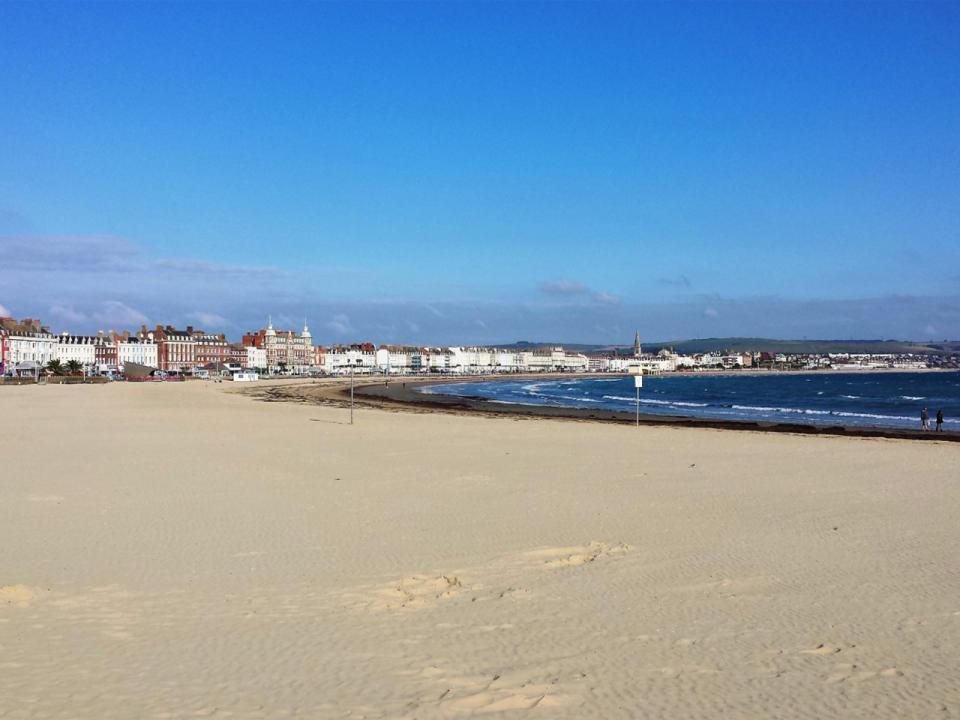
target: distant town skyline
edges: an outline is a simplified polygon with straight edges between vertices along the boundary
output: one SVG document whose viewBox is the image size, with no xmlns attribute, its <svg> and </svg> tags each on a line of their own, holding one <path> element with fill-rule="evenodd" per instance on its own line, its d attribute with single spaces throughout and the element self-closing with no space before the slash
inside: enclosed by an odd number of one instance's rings
<svg viewBox="0 0 960 720">
<path fill-rule="evenodd" d="M 299 329 L 306 315 L 317 343 L 504 344 L 522 340 L 629 346 L 637 327 L 644 342 L 732 336 L 802 339 L 960 340 L 960 7 L 953 3 L 788 4 L 474 3 L 441 4 L 7 3 L 0 9 L 0 315 L 40 318 L 56 332 L 189 324 L 233 337 L 263 326 L 269 313 L 278 327 Z"/>
</svg>

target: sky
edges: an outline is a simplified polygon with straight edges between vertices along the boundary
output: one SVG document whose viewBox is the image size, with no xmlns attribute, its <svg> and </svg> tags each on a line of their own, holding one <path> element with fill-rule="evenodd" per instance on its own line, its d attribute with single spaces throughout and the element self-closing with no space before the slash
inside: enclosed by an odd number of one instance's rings
<svg viewBox="0 0 960 720">
<path fill-rule="evenodd" d="M 233 338 L 267 323 L 299 330 L 306 319 L 318 343 L 496 344 L 519 340 L 630 345 L 637 328 L 645 341 L 732 336 L 826 339 L 960 339 L 960 3 L 213 3 L 8 2 L 0 13 L 0 314 L 40 318 L 56 332 L 189 324 Z"/>
</svg>

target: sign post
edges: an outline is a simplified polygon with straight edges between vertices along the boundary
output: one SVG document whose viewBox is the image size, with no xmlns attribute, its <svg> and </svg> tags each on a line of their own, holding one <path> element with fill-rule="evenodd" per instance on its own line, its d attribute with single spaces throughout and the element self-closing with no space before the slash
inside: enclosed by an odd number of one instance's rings
<svg viewBox="0 0 960 720">
<path fill-rule="evenodd" d="M 640 390 L 642 386 L 642 374 L 638 374 L 634 376 L 634 380 L 636 391 L 636 427 L 639 427 L 639 416 L 640 394 Z"/>
</svg>

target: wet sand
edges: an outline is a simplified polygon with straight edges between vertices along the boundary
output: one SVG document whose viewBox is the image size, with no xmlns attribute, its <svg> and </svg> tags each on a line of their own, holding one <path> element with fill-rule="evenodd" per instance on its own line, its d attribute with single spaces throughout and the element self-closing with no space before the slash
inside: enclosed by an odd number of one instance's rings
<svg viewBox="0 0 960 720">
<path fill-rule="evenodd" d="M 553 374 L 552 375 L 463 377 L 441 379 L 395 378 L 388 381 L 365 378 L 355 381 L 355 402 L 376 407 L 391 407 L 410 410 L 421 409 L 453 413 L 478 413 L 496 416 L 536 417 L 658 426 L 666 425 L 691 428 L 710 428 L 735 431 L 771 432 L 956 442 L 960 442 L 960 432 L 925 432 L 918 429 L 876 428 L 846 425 L 819 425 L 794 423 L 705 419 L 659 414 L 641 413 L 638 419 L 635 413 L 609 410 L 497 403 L 478 396 L 471 397 L 461 392 L 457 396 L 419 392 L 416 388 L 438 384 L 500 381 L 588 376 Z M 328 379 L 320 382 L 260 387 L 255 391 L 266 399 L 342 404 L 349 401 L 349 380 Z"/>
</svg>

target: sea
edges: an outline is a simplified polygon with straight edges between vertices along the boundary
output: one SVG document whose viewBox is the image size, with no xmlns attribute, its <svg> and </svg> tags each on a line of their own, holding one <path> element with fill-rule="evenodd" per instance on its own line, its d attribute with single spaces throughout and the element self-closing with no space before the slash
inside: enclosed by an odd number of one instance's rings
<svg viewBox="0 0 960 720">
<path fill-rule="evenodd" d="M 846 371 L 788 374 L 699 374 L 644 376 L 639 393 L 639 413 L 728 420 L 783 422 L 817 425 L 836 425 L 919 429 L 921 408 L 928 407 L 931 430 L 935 427 L 936 412 L 942 408 L 945 430 L 960 430 L 960 372 L 893 372 Z M 562 378 L 486 381 L 422 386 L 420 392 L 486 399 L 497 403 L 598 409 L 637 412 L 637 395 L 633 376 Z"/>
</svg>

